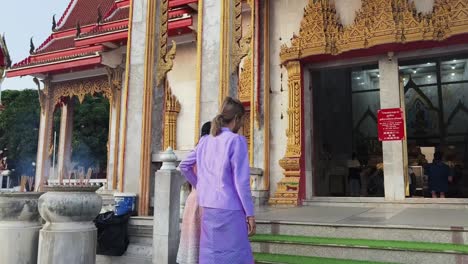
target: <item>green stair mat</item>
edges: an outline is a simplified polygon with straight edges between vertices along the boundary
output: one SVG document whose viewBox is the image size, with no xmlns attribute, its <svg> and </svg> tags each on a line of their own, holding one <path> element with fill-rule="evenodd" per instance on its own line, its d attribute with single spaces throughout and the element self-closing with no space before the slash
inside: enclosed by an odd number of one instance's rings
<svg viewBox="0 0 468 264">
<path fill-rule="evenodd" d="M 341 259 L 325 258 L 313 257 L 297 256 L 276 254 L 254 253 L 255 261 L 263 263 L 280 264 L 340 264 L 396 264 L 394 263 L 378 262 L 353 260 Z"/>
<path fill-rule="evenodd" d="M 378 240 L 362 239 L 339 238 L 319 237 L 296 236 L 284 235 L 273 235 L 259 234 L 251 237 L 251 242 L 270 242 L 281 243 L 300 244 L 321 246 L 334 246 L 355 247 L 359 247 L 377 249 L 386 249 L 410 251 L 416 251 L 440 253 L 457 253 L 468 254 L 468 245 L 463 245 L 444 243 L 415 242 L 409 241 Z"/>
</svg>

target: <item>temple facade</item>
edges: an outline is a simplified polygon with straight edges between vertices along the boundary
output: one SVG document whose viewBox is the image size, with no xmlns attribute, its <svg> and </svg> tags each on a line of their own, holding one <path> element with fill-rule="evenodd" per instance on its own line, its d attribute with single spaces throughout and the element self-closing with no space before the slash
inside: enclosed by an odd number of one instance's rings
<svg viewBox="0 0 468 264">
<path fill-rule="evenodd" d="M 372 197 L 372 201 L 402 201 L 427 196 L 427 180 L 424 176 L 424 165 L 430 162 L 435 151 L 444 151 L 446 161 L 457 174 L 450 186 L 450 196 L 468 199 L 468 97 L 468 2 L 464 0 L 368 0 L 283 0 L 279 1 L 257 0 L 160 0 L 71 0 L 66 12 L 55 22 L 50 37 L 37 47 L 31 42 L 31 56 L 15 64 L 6 72 L 9 77 L 31 75 L 37 77 L 42 110 L 36 180 L 42 184 L 51 179 L 52 116 L 58 108 L 62 108 L 56 179 L 60 180 L 70 166 L 73 103 L 78 103 L 87 94 L 102 94 L 110 100 L 110 110 L 107 172 L 103 182 L 109 191 L 138 193 L 139 215 L 150 215 L 153 174 L 159 165 L 159 152 L 172 146 L 180 160 L 197 144 L 201 125 L 214 117 L 224 96 L 233 96 L 241 100 L 248 110 L 242 134 L 248 139 L 253 193 L 260 203 L 275 205 L 296 205 L 325 198 L 342 197 L 340 201 L 352 200 L 351 196 Z M 379 126 L 382 115 L 391 110 L 399 112 L 402 121 L 396 125 L 403 130 L 403 137 L 388 137 L 390 132 Z M 358 176 L 352 176 L 352 169 L 358 169 Z"/>
</svg>

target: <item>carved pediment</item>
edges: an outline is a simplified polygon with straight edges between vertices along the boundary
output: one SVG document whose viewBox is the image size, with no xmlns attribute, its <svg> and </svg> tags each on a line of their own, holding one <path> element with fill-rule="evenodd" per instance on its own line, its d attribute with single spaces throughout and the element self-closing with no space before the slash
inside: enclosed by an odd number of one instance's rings
<svg viewBox="0 0 468 264">
<path fill-rule="evenodd" d="M 347 26 L 342 25 L 334 5 L 330 0 L 310 1 L 305 8 L 298 35 L 293 35 L 289 45 L 282 44 L 280 54 L 281 60 L 283 64 L 288 61 L 301 59 L 316 55 L 325 54 L 336 55 L 345 52 L 384 44 L 397 43 L 404 43 L 429 40 L 440 41 L 459 34 L 468 33 L 468 2 L 464 0 L 435 0 L 432 13 L 426 14 L 418 13 L 414 3 L 407 0 L 364 0 L 361 9 L 357 12 L 354 24 Z"/>
</svg>

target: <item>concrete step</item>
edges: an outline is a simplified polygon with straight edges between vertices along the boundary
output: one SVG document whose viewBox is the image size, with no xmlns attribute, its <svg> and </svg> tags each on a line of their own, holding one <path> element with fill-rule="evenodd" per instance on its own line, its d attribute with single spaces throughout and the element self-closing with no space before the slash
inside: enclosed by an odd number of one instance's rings
<svg viewBox="0 0 468 264">
<path fill-rule="evenodd" d="M 297 235 L 319 237 L 346 238 L 371 239 L 379 239 L 383 238 L 390 240 L 443 243 L 468 244 L 468 230 L 462 227 L 453 227 L 449 228 L 443 227 L 428 227 L 406 226 L 373 225 L 357 224 L 350 225 L 348 224 L 324 223 L 291 222 L 285 221 L 279 221 L 257 220 L 257 234 L 287 235 Z"/>
<path fill-rule="evenodd" d="M 262 253 L 323 258 L 334 258 L 346 260 L 373 261 L 412 264 L 438 264 L 442 263 L 447 264 L 451 264 L 468 263 L 468 246 L 464 245 L 433 243 L 414 242 L 402 241 L 376 240 L 352 239 L 297 236 L 265 235 L 259 235 L 251 238 L 253 252 Z"/>
<path fill-rule="evenodd" d="M 303 206 L 313 206 L 336 207 L 358 207 L 381 208 L 422 208 L 445 209 L 468 209 L 468 199 L 464 198 L 437 199 L 429 198 L 409 198 L 399 201 L 389 201 L 382 197 L 315 197 L 310 200 L 304 200 L 302 203 Z"/>
</svg>

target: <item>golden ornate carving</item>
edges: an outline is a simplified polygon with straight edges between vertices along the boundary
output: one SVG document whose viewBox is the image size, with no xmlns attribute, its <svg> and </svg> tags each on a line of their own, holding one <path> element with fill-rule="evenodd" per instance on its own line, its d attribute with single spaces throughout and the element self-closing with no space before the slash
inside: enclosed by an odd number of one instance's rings
<svg viewBox="0 0 468 264">
<path fill-rule="evenodd" d="M 240 101 L 244 102 L 248 102 L 250 101 L 252 86 L 252 59 L 251 54 L 244 59 L 241 69 L 240 67 L 239 81 L 238 92 L 238 97 Z"/>
<path fill-rule="evenodd" d="M 169 0 L 160 0 L 160 24 L 159 35 L 160 33 L 159 42 L 159 55 L 157 73 L 156 85 L 159 87 L 166 75 L 173 67 L 173 62 L 175 58 L 176 52 L 176 43 L 173 39 L 171 48 L 168 52 L 168 22 Z"/>
<path fill-rule="evenodd" d="M 363 1 L 361 9 L 358 11 L 353 25 L 345 27 L 339 22 L 339 18 L 334 6 L 330 0 L 324 0 L 318 1 L 310 0 L 304 11 L 304 15 L 298 35 L 294 34 L 289 45 L 282 44 L 280 54 L 282 64 L 292 60 L 297 60 L 320 54 L 327 54 L 336 55 L 348 51 L 371 47 L 379 45 L 394 43 L 404 43 L 429 40 L 440 41 L 459 34 L 468 33 L 468 3 L 464 0 L 435 0 L 433 13 L 424 15 L 417 12 L 414 2 L 403 0 L 373 0 Z"/>
<path fill-rule="evenodd" d="M 249 28 L 247 32 L 248 33 L 243 36 L 242 36 L 240 40 L 233 43 L 231 57 L 230 73 L 232 74 L 236 72 L 241 61 L 244 57 L 248 55 L 249 52 L 251 47 L 252 37 L 253 32 L 252 30 L 252 26 L 249 26 Z M 238 33 L 234 34 L 237 35 Z"/>
<path fill-rule="evenodd" d="M 165 78 L 167 74 L 173 67 L 173 62 L 175 58 L 176 52 L 176 43 L 173 39 L 171 48 L 167 53 L 167 49 L 161 48 L 161 51 L 164 51 L 164 55 L 162 52 L 159 61 L 159 66 L 157 72 L 157 86 L 159 86 L 164 78 Z"/>
<path fill-rule="evenodd" d="M 301 110 L 302 96 L 302 69 L 299 61 L 289 61 L 286 66 L 288 74 L 288 91 L 289 95 L 288 118 L 288 128 L 286 132 L 287 138 L 287 145 L 285 157 L 279 161 L 280 166 L 284 169 L 284 178 L 278 183 L 278 187 L 274 197 L 270 199 L 270 204 L 275 205 L 284 204 L 297 205 L 299 200 L 299 182 L 301 170 L 301 165 L 300 163 L 302 155 L 301 147 L 302 145 L 302 114 Z"/>
<path fill-rule="evenodd" d="M 109 85 L 112 91 L 119 90 L 121 89 L 122 83 L 122 75 L 124 71 L 125 70 L 121 67 L 119 66 L 115 68 L 106 67 L 107 74 Z"/>
<path fill-rule="evenodd" d="M 72 98 L 73 96 L 77 96 L 81 104 L 82 103 L 86 95 L 93 95 L 101 93 L 110 100 L 112 100 L 112 93 L 108 79 L 105 77 L 99 77 L 97 78 L 93 78 L 77 80 L 63 82 L 54 84 L 51 100 L 54 105 L 60 102 L 60 98 L 67 97 Z"/>
<path fill-rule="evenodd" d="M 165 97 L 165 102 L 164 125 L 164 148 L 162 149 L 167 149 L 169 146 L 176 150 L 177 144 L 176 140 L 177 124 L 177 117 L 181 110 L 181 106 L 177 98 L 173 95 L 170 86 L 166 80 Z"/>
<path fill-rule="evenodd" d="M 40 82 L 35 76 L 33 79 L 33 80 L 37 87 L 38 93 L 38 97 L 42 114 L 44 111 L 46 106 L 46 102 L 45 102 L 47 99 L 50 82 L 49 80 L 45 80 L 41 81 L 44 83 L 44 87 L 41 91 Z"/>
</svg>

